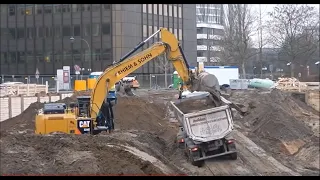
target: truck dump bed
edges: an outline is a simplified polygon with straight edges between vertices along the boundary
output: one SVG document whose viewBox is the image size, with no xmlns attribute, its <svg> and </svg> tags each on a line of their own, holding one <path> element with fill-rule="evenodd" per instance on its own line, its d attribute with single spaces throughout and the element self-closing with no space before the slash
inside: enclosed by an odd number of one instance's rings
<svg viewBox="0 0 320 180">
<path fill-rule="evenodd" d="M 189 99 L 175 101 L 175 102 L 171 101 L 171 109 L 176 119 L 178 119 L 184 128 L 188 136 L 195 141 L 202 142 L 206 142 L 222 138 L 229 134 L 233 129 L 233 121 L 230 106 L 226 105 L 218 107 L 214 107 L 207 103 L 205 95 L 203 100 L 195 100 L 200 97 L 188 98 Z"/>
</svg>

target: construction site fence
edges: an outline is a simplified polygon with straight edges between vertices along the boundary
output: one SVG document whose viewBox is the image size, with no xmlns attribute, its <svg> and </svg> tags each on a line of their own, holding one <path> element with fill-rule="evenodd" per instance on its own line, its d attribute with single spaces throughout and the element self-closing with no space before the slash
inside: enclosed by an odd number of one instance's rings
<svg viewBox="0 0 320 180">
<path fill-rule="evenodd" d="M 140 84 L 140 88 L 147 89 L 161 89 L 168 88 L 172 83 L 173 85 L 173 75 L 171 74 L 152 74 L 148 75 L 134 75 L 138 81 Z M 49 91 L 55 91 L 56 85 L 55 75 L 40 75 L 38 79 L 36 76 L 23 76 L 7 75 L 5 76 L 0 76 L 0 81 L 1 83 L 8 82 L 21 82 L 25 84 L 40 84 L 45 85 L 47 80 L 48 84 Z M 70 84 L 72 89 L 74 88 L 74 84 L 75 80 L 87 80 L 89 76 L 90 75 L 71 75 L 71 77 Z"/>
</svg>

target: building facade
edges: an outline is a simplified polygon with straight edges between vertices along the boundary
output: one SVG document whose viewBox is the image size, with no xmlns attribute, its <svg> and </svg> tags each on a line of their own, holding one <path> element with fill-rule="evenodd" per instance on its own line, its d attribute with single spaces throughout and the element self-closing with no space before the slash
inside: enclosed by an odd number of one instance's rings
<svg viewBox="0 0 320 180">
<path fill-rule="evenodd" d="M 1 74 L 8 75 L 34 75 L 37 68 L 42 75 L 51 75 L 56 74 L 56 70 L 62 68 L 62 66 L 71 66 L 71 73 L 74 74 L 73 66 L 78 65 L 83 68 L 89 73 L 91 71 L 101 71 L 114 62 L 118 60 L 141 41 L 161 27 L 165 27 L 175 34 L 181 43 L 191 64 L 196 62 L 196 34 L 195 5 L 173 4 L 1 4 L 1 21 L 0 38 L 1 44 L 0 48 L 1 54 L 0 58 Z M 161 73 L 155 62 L 151 61 L 135 72 L 139 74 Z M 149 45 L 160 38 L 158 37 L 152 39 Z"/>
<path fill-rule="evenodd" d="M 220 52 L 219 44 L 221 39 L 224 34 L 224 9 L 222 4 L 197 4 L 196 7 L 197 34 L 197 62 L 205 62 L 205 65 L 213 65 L 219 61 L 219 50 Z"/>
</svg>

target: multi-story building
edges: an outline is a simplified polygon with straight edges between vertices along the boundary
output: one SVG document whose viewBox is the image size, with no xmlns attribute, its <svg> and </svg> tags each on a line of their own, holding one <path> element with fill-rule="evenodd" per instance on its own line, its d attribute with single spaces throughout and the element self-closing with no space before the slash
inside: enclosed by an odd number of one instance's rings
<svg viewBox="0 0 320 180">
<path fill-rule="evenodd" d="M 197 34 L 197 62 L 205 62 L 205 65 L 211 65 L 219 61 L 218 54 L 220 50 L 219 45 L 221 38 L 224 34 L 224 9 L 222 4 L 197 4 L 196 7 Z"/>
<path fill-rule="evenodd" d="M 113 62 L 118 60 L 141 41 L 161 27 L 165 27 L 175 34 L 180 41 L 191 64 L 196 62 L 196 34 L 195 5 L 189 4 L 1 4 L 1 17 L 0 55 L 1 74 L 8 75 L 34 75 L 37 68 L 41 74 L 56 74 L 56 69 L 60 69 L 63 66 L 71 66 L 71 73 L 74 74 L 72 66 L 77 65 L 91 71 L 101 71 Z M 155 62 L 151 61 L 135 72 L 140 74 L 159 73 L 160 71 Z M 158 39 L 158 38 L 152 40 L 149 44 Z"/>
</svg>

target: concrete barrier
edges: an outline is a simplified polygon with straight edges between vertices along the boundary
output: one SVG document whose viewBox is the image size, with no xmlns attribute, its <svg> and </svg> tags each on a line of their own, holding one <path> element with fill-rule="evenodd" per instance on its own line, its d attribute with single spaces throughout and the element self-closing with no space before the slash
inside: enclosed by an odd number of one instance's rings
<svg viewBox="0 0 320 180">
<path fill-rule="evenodd" d="M 19 115 L 20 114 L 26 109 L 30 106 L 29 105 L 35 102 L 42 102 L 40 103 L 49 102 L 55 102 L 64 98 L 72 96 L 72 93 L 68 93 L 66 94 L 54 95 L 50 96 L 40 97 L 28 97 L 24 96 L 18 97 L 4 97 L 0 98 L 0 122 Z"/>
</svg>

